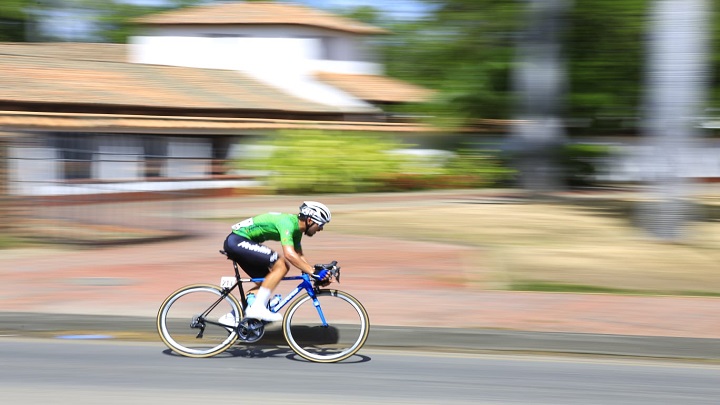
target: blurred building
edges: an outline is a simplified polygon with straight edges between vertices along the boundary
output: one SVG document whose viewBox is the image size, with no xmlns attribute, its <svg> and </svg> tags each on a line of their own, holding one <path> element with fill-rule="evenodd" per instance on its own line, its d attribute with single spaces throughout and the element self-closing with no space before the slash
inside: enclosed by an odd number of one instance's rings
<svg viewBox="0 0 720 405">
<path fill-rule="evenodd" d="M 339 129 L 405 133 L 426 132 L 428 128 L 412 122 L 398 122 L 387 111 L 387 105 L 421 102 L 431 96 L 431 91 L 383 75 L 383 66 L 376 61 L 370 45 L 374 36 L 388 34 L 384 29 L 290 3 L 236 3 L 228 2 L 167 12 L 138 19 L 144 35 L 135 37 L 127 44 L 49 43 L 0 43 L 0 131 L 10 138 L 8 149 L 9 190 L 13 195 L 56 196 L 79 196 L 169 190 L 228 190 L 256 185 L 253 175 L 235 171 L 227 162 L 251 152 L 245 147 L 254 139 L 281 129 Z"/>
</svg>

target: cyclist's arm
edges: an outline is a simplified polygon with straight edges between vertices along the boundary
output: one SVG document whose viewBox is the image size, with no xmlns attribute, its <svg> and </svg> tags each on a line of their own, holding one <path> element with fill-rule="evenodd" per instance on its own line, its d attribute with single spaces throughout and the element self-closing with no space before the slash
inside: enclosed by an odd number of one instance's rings
<svg viewBox="0 0 720 405">
<path fill-rule="evenodd" d="M 295 245 L 295 250 L 296 252 L 305 263 L 310 264 L 305 257 L 301 246 L 299 245 Z"/>
<path fill-rule="evenodd" d="M 282 246 L 284 258 L 288 261 L 294 266 L 306 273 L 310 274 L 314 274 L 314 267 L 308 263 L 304 256 L 300 253 L 298 253 L 292 245 L 284 245 Z"/>
</svg>

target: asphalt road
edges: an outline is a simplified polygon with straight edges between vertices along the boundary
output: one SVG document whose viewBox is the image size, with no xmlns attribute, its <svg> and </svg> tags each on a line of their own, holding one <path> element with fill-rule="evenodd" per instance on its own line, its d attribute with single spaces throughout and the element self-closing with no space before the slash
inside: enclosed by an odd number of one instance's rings
<svg viewBox="0 0 720 405">
<path fill-rule="evenodd" d="M 489 329 L 398 327 L 372 325 L 369 338 L 364 348 L 430 349 L 435 351 L 509 353 L 558 353 L 580 355 L 624 356 L 711 361 L 717 363 L 720 359 L 720 339 L 684 338 L 657 336 L 639 336 L 575 333 L 557 333 Z M 141 317 L 49 314 L 0 312 L 0 335 L 20 337 L 53 337 L 67 335 L 101 335 L 111 339 L 159 342 L 154 318 Z M 265 336 L 259 343 L 287 346 L 281 330 L 276 326 L 267 328 Z"/>
<path fill-rule="evenodd" d="M 142 342 L 28 339 L 0 337 L 0 389 L 4 404 L 178 404 L 194 404 L 218 401 L 311 404 L 339 403 L 348 404 L 512 404 L 686 404 L 716 404 L 720 394 L 720 366 L 712 364 L 621 359 L 585 359 L 573 357 L 478 355 L 368 349 L 349 361 L 335 364 L 317 364 L 300 360 L 284 346 L 249 347 L 239 346 L 222 355 L 208 359 L 188 359 L 171 354 L 161 344 Z"/>
</svg>

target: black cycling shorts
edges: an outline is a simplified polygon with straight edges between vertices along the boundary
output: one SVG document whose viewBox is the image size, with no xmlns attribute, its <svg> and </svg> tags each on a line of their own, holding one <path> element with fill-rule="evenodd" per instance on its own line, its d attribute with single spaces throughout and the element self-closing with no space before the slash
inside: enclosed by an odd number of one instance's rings
<svg viewBox="0 0 720 405">
<path fill-rule="evenodd" d="M 224 243 L 224 250 L 228 253 L 228 257 L 237 262 L 240 267 L 252 278 L 264 278 L 278 259 L 278 254 L 268 247 L 238 235 L 234 233 L 230 233 Z"/>
</svg>

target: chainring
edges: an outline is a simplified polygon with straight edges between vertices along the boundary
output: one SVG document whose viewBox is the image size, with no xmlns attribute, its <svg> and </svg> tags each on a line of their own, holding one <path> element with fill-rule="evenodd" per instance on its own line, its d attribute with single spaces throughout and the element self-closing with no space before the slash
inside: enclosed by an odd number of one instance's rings
<svg viewBox="0 0 720 405">
<path fill-rule="evenodd" d="M 262 321 L 255 319 L 250 318 L 246 318 L 241 320 L 237 328 L 238 332 L 239 339 L 245 342 L 252 343 L 257 341 L 261 339 L 264 335 L 265 331 L 264 327 L 265 325 Z"/>
</svg>

